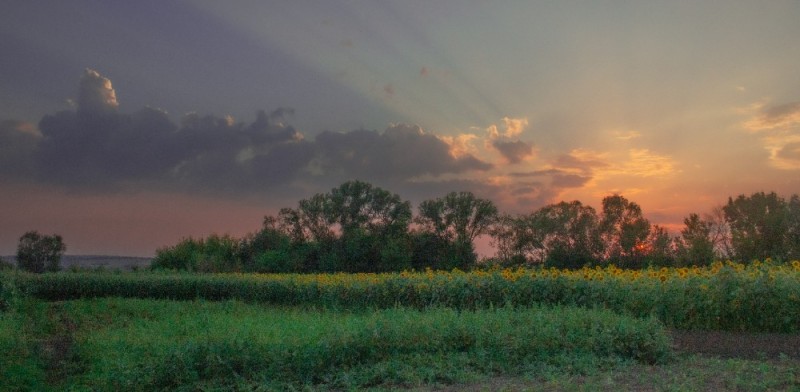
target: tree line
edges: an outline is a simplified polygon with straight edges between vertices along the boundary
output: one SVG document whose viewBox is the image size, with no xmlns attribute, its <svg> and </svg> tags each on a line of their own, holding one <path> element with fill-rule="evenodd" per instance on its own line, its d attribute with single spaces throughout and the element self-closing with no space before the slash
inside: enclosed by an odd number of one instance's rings
<svg viewBox="0 0 800 392">
<path fill-rule="evenodd" d="M 410 202 L 403 200 L 396 194 L 362 181 L 349 181 L 331 190 L 299 201 L 295 208 L 282 208 L 276 216 L 265 216 L 261 229 L 242 238 L 214 235 L 199 239 L 187 238 L 175 245 L 158 249 L 151 268 L 212 272 L 387 272 L 414 269 L 469 269 L 485 265 L 522 266 L 540 265 L 567 268 L 613 263 L 621 267 L 706 265 L 718 258 L 747 262 L 757 259 L 800 260 L 800 198 L 795 194 L 787 200 L 774 193 L 760 192 L 728 199 L 727 204 L 701 216 L 694 212 L 684 219 L 684 228 L 674 237 L 664 228 L 645 219 L 640 206 L 620 195 L 605 196 L 600 211 L 576 201 L 550 204 L 528 214 L 512 215 L 500 213 L 494 203 L 468 192 L 452 192 L 442 197 L 421 202 L 414 216 Z M 488 235 L 497 251 L 495 257 L 479 261 L 474 244 L 476 237 Z"/>
</svg>

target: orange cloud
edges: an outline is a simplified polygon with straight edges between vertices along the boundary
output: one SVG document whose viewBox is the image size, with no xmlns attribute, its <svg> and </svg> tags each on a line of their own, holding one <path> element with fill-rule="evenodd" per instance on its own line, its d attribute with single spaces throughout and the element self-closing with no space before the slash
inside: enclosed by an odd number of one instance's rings
<svg viewBox="0 0 800 392">
<path fill-rule="evenodd" d="M 596 180 L 608 179 L 623 176 L 630 176 L 643 178 L 668 176 L 678 172 L 676 161 L 669 156 L 655 153 L 647 149 L 630 149 L 625 156 L 613 155 L 608 152 L 601 152 L 585 149 L 575 149 L 557 158 L 555 162 L 555 167 L 560 170 L 577 174 L 581 174 L 582 178 L 591 178 L 593 181 L 584 181 L 581 185 L 589 186 Z"/>
<path fill-rule="evenodd" d="M 800 125 L 800 102 L 794 102 L 790 103 L 768 107 L 761 103 L 752 105 L 750 110 L 757 112 L 754 117 L 744 123 L 745 128 L 752 131 L 759 131 L 794 128 Z"/>
<path fill-rule="evenodd" d="M 448 145 L 450 154 L 454 158 L 458 158 L 469 154 L 477 155 L 478 151 L 471 142 L 479 137 L 473 134 L 460 134 L 455 136 L 443 136 L 437 135 L 437 137 Z"/>
<path fill-rule="evenodd" d="M 769 164 L 775 168 L 785 170 L 800 170 L 800 102 L 769 106 L 758 102 L 742 112 L 752 117 L 743 123 L 743 127 L 748 131 L 760 134 L 763 148 L 769 152 Z"/>
<path fill-rule="evenodd" d="M 629 152 L 629 159 L 611 172 L 617 174 L 628 175 L 640 177 L 664 176 L 672 174 L 676 172 L 676 163 L 670 156 L 656 154 L 647 149 L 631 149 Z"/>
<path fill-rule="evenodd" d="M 493 124 L 486 129 L 490 139 L 500 138 L 498 137 L 513 138 L 519 136 L 527 127 L 529 123 L 527 118 L 517 118 L 503 117 L 502 120 L 505 131 L 500 132 L 497 125 Z"/>
<path fill-rule="evenodd" d="M 625 132 L 621 131 L 614 131 L 613 134 L 614 138 L 618 140 L 626 141 L 630 140 L 635 139 L 641 136 L 642 135 L 638 132 L 634 131 L 629 131 Z"/>
</svg>

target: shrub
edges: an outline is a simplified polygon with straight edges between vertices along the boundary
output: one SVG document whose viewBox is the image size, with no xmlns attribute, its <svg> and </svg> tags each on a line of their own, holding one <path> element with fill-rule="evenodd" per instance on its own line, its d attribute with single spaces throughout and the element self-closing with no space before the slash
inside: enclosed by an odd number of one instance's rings
<svg viewBox="0 0 800 392">
<path fill-rule="evenodd" d="M 14 269 L 14 265 L 13 263 L 2 258 L 0 258 L 0 271 L 5 271 Z"/>
</svg>

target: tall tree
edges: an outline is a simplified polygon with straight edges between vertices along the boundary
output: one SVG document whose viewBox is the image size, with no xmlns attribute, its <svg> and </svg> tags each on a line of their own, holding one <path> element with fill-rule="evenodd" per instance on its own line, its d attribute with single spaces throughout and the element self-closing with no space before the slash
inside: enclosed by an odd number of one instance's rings
<svg viewBox="0 0 800 392">
<path fill-rule="evenodd" d="M 703 215 L 703 219 L 708 225 L 710 239 L 713 245 L 714 253 L 715 258 L 722 259 L 730 259 L 733 255 L 732 238 L 730 226 L 725 218 L 725 214 L 722 206 L 715 206 L 711 211 Z"/>
<path fill-rule="evenodd" d="M 347 271 L 358 272 L 395 270 L 410 267 L 411 253 L 407 237 L 409 224 L 412 216 L 410 203 L 385 190 L 362 181 L 348 181 L 324 194 L 317 194 L 298 203 L 297 209 L 285 208 L 279 212 L 280 227 L 289 234 L 296 246 L 313 244 L 309 256 L 319 260 L 309 260 L 305 265 L 329 271 Z"/>
<path fill-rule="evenodd" d="M 650 222 L 643 217 L 641 207 L 637 204 L 628 200 L 619 194 L 605 197 L 602 201 L 602 217 L 600 223 L 601 236 L 605 245 L 605 256 L 608 261 L 615 261 L 623 265 L 634 264 L 646 254 L 646 240 L 650 232 Z"/>
<path fill-rule="evenodd" d="M 715 259 L 714 242 L 714 238 L 712 234 L 713 223 L 700 218 L 698 214 L 693 213 L 684 219 L 684 227 L 681 231 L 680 243 L 680 255 L 683 263 L 693 265 L 706 265 L 711 263 Z"/>
<path fill-rule="evenodd" d="M 398 195 L 365 182 L 359 181 L 349 181 L 332 190 L 326 195 L 325 214 L 329 223 L 338 224 L 344 234 L 354 230 L 362 230 L 375 235 L 381 235 L 401 233 L 406 231 L 412 217 L 410 202 L 402 200 Z"/>
<path fill-rule="evenodd" d="M 800 260 L 800 198 L 796 193 L 790 197 L 788 204 L 787 221 L 787 227 L 785 232 L 785 236 L 787 243 L 787 260 Z"/>
<path fill-rule="evenodd" d="M 662 266 L 674 264 L 676 254 L 673 239 L 665 228 L 658 225 L 652 225 L 645 246 L 646 255 L 645 259 L 652 265 L 660 265 Z"/>
<path fill-rule="evenodd" d="M 497 250 L 497 256 L 503 263 L 508 265 L 539 264 L 543 263 L 547 256 L 544 245 L 546 233 L 544 229 L 533 214 L 527 215 L 512 216 L 505 214 L 498 218 L 490 231 L 492 238 L 492 244 Z"/>
<path fill-rule="evenodd" d="M 498 217 L 498 209 L 491 200 L 477 198 L 472 192 L 452 192 L 441 198 L 424 201 L 420 204 L 417 222 L 430 231 L 446 238 L 461 242 L 471 242 L 480 235 L 488 233 L 489 229 Z"/>
<path fill-rule="evenodd" d="M 534 220 L 544 231 L 545 235 L 543 243 L 546 254 L 545 264 L 569 268 L 577 268 L 595 261 L 602 255 L 603 246 L 598 229 L 598 218 L 595 211 L 592 207 L 583 205 L 578 201 L 562 202 L 545 206 L 533 214 Z"/>
<path fill-rule="evenodd" d="M 60 261 L 67 248 L 60 235 L 42 235 L 35 231 L 29 231 L 22 235 L 19 240 L 17 251 L 17 263 L 20 268 L 31 272 L 40 273 L 47 271 L 52 272 L 60 270 Z"/>
<path fill-rule="evenodd" d="M 283 230 L 289 234 L 293 242 L 298 243 L 309 241 L 323 242 L 328 241 L 334 238 L 334 233 L 330 226 L 329 219 L 326 213 L 326 205 L 328 202 L 326 195 L 322 194 L 317 194 L 309 199 L 299 200 L 297 209 L 288 208 L 284 208 L 279 211 L 279 225 Z"/>
<path fill-rule="evenodd" d="M 459 267 L 468 268 L 477 260 L 473 242 L 479 235 L 488 234 L 491 227 L 498 217 L 498 209 L 490 200 L 478 198 L 470 192 L 452 192 L 441 198 L 423 201 L 419 207 L 419 212 L 416 222 L 421 226 L 423 231 L 429 232 L 446 241 L 453 244 L 456 250 L 456 257 L 460 259 Z"/>
<path fill-rule="evenodd" d="M 785 200 L 773 192 L 769 193 L 759 192 L 750 196 L 740 195 L 735 199 L 729 197 L 727 205 L 723 207 L 726 220 L 730 226 L 732 237 L 732 243 L 736 257 L 744 262 L 758 259 L 773 258 L 786 259 L 789 255 L 790 245 L 786 235 L 792 225 L 790 220 L 789 208 Z"/>
</svg>

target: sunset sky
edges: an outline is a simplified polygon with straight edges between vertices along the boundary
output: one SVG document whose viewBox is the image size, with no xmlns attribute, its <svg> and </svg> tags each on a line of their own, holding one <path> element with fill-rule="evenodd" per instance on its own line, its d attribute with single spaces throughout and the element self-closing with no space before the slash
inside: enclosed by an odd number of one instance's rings
<svg viewBox="0 0 800 392">
<path fill-rule="evenodd" d="M 71 254 L 150 256 L 184 237 L 227 233 L 238 236 L 258 229 L 264 216 L 351 179 L 365 180 L 396 193 L 414 204 L 461 189 L 493 200 L 504 213 L 528 213 L 548 203 L 576 199 L 598 208 L 602 197 L 616 193 L 640 204 L 647 218 L 676 232 L 689 212 L 705 213 L 735 195 L 772 190 L 785 197 L 800 192 L 800 8 L 799 1 L 405 1 L 169 1 L 155 0 L 119 1 L 8 1 L 0 7 L 0 255 L 14 254 L 19 237 L 27 230 L 62 234 Z"/>
</svg>

